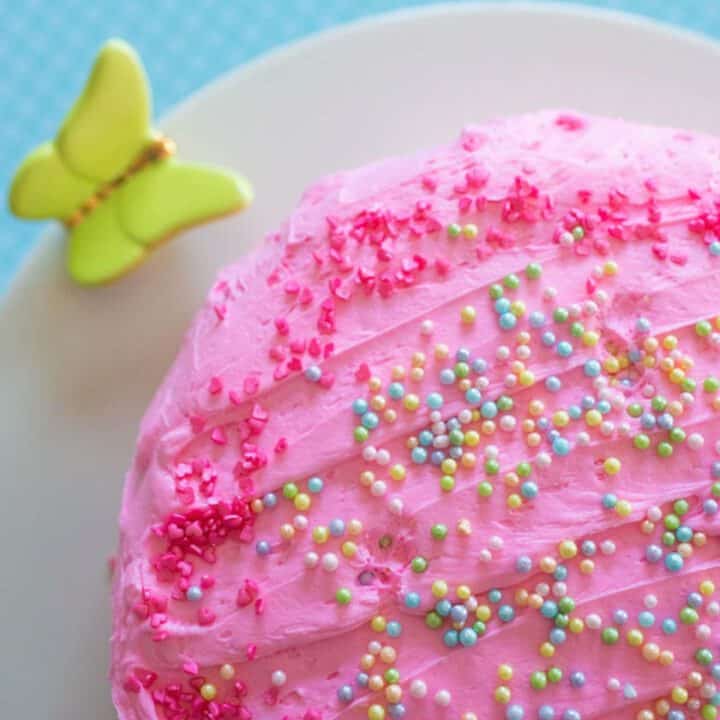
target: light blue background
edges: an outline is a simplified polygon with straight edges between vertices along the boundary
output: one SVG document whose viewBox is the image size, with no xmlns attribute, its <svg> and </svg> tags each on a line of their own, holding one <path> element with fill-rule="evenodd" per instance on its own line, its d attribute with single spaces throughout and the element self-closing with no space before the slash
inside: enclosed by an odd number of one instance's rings
<svg viewBox="0 0 720 720">
<path fill-rule="evenodd" d="M 366 15 L 413 5 L 428 5 L 429 1 L 407 2 L 400 0 L 174 0 L 0 0 L 0 186 L 5 194 L 14 169 L 25 152 L 38 143 L 51 137 L 81 88 L 98 47 L 110 36 L 122 36 L 136 47 L 143 58 L 153 87 L 156 115 L 222 73 L 278 45 L 316 31 Z M 631 11 L 703 32 L 720 39 L 720 0 L 581 0 L 581 4 Z M 0 216 L 0 293 L 5 289 L 42 227 L 13 219 L 4 207 Z"/>
</svg>

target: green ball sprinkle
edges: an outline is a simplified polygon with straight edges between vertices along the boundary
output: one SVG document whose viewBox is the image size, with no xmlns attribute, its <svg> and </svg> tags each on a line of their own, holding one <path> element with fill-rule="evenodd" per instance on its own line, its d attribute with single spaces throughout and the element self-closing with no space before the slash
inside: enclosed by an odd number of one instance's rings
<svg viewBox="0 0 720 720">
<path fill-rule="evenodd" d="M 490 458 L 485 461 L 484 467 L 486 474 L 491 475 L 498 475 L 500 468 L 500 466 L 497 460 L 493 458 Z"/>
<path fill-rule="evenodd" d="M 462 446 L 464 443 L 465 436 L 462 430 L 456 429 L 450 432 L 448 436 L 451 445 L 458 446 Z"/>
<path fill-rule="evenodd" d="M 555 683 L 560 682 L 563 676 L 563 672 L 559 667 L 553 666 L 547 671 L 547 675 L 548 679 L 551 683 Z"/>
<path fill-rule="evenodd" d="M 439 523 L 432 526 L 431 531 L 431 535 L 433 539 L 439 540 L 443 540 L 447 537 L 448 529 L 446 525 Z"/>
<path fill-rule="evenodd" d="M 628 405 L 626 409 L 627 413 L 630 417 L 637 418 L 641 416 L 643 412 L 643 408 L 641 404 L 636 402 Z"/>
<path fill-rule="evenodd" d="M 675 546 L 676 539 L 675 535 L 669 531 L 664 531 L 661 537 L 661 540 L 664 546 L 669 547 Z"/>
<path fill-rule="evenodd" d="M 583 226 L 577 225 L 572 229 L 572 233 L 573 237 L 576 241 L 582 240 L 585 236 L 585 232 Z"/>
<path fill-rule="evenodd" d="M 443 475 L 440 479 L 440 486 L 442 491 L 446 492 L 450 492 L 454 489 L 455 485 L 455 480 L 453 476 L 447 475 Z"/>
<path fill-rule="evenodd" d="M 541 277 L 542 273 L 542 266 L 538 263 L 529 263 L 526 268 L 526 277 L 531 280 L 535 280 Z"/>
<path fill-rule="evenodd" d="M 697 385 L 696 381 L 689 377 L 685 377 L 682 381 L 681 386 L 683 391 L 693 393 L 695 392 Z"/>
<path fill-rule="evenodd" d="M 618 642 L 619 638 L 619 633 L 617 629 L 613 627 L 608 627 L 603 630 L 601 636 L 603 643 L 607 645 L 614 645 Z"/>
<path fill-rule="evenodd" d="M 568 319 L 569 313 L 567 309 L 563 307 L 557 307 L 553 312 L 553 321 L 559 324 L 565 323 Z"/>
<path fill-rule="evenodd" d="M 447 231 L 448 237 L 453 238 L 457 238 L 461 233 L 462 227 L 456 223 L 452 223 L 447 226 Z"/>
<path fill-rule="evenodd" d="M 352 598 L 352 595 L 349 589 L 345 588 L 339 588 L 336 593 L 336 600 L 339 605 L 346 605 L 350 603 Z"/>
<path fill-rule="evenodd" d="M 501 285 L 496 283 L 497 284 L 492 284 L 489 288 L 489 295 L 492 300 L 496 300 L 504 296 L 504 290 Z"/>
<path fill-rule="evenodd" d="M 387 684 L 397 684 L 400 680 L 400 675 L 399 671 L 395 668 L 390 668 L 384 672 L 384 678 Z"/>
<path fill-rule="evenodd" d="M 434 611 L 430 611 L 425 617 L 425 622 L 426 626 L 430 629 L 438 629 L 443 625 L 443 620 L 441 616 Z"/>
<path fill-rule="evenodd" d="M 698 623 L 699 619 L 698 613 L 695 609 L 688 606 L 683 608 L 680 612 L 680 615 L 679 615 L 681 623 L 688 625 L 693 625 Z"/>
<path fill-rule="evenodd" d="M 664 521 L 664 525 L 667 530 L 673 531 L 677 529 L 680 525 L 680 521 L 678 516 L 673 513 L 670 513 L 665 516 Z"/>
<path fill-rule="evenodd" d="M 356 442 L 360 443 L 364 442 L 368 439 L 369 435 L 368 430 L 363 426 L 358 426 L 353 430 L 353 435 Z"/>
<path fill-rule="evenodd" d="M 484 622 L 478 620 L 472 625 L 473 630 L 477 633 L 478 636 L 483 636 L 486 631 L 486 626 Z"/>
<path fill-rule="evenodd" d="M 422 573 L 426 571 L 428 567 L 428 562 L 424 557 L 420 556 L 416 556 L 411 563 L 411 567 L 414 573 Z"/>
<path fill-rule="evenodd" d="M 582 337 L 585 331 L 584 325 L 581 323 L 576 321 L 571 324 L 570 328 L 570 332 L 572 336 L 577 338 Z"/>
<path fill-rule="evenodd" d="M 656 412 L 661 412 L 666 409 L 667 403 L 667 399 L 661 395 L 657 395 L 652 398 L 651 403 L 652 409 Z"/>
<path fill-rule="evenodd" d="M 712 484 L 711 489 L 711 494 L 716 498 L 720 498 L 720 482 L 716 482 Z"/>
<path fill-rule="evenodd" d="M 503 280 L 504 286 L 509 289 L 513 289 L 513 290 L 518 288 L 520 284 L 520 280 L 518 276 L 512 273 L 506 276 Z"/>
<path fill-rule="evenodd" d="M 575 607 L 575 602 L 572 597 L 567 596 L 563 596 L 558 602 L 558 608 L 561 613 L 568 615 L 574 611 Z"/>
<path fill-rule="evenodd" d="M 695 658 L 698 663 L 705 666 L 709 665 L 713 660 L 713 654 L 711 650 L 707 648 L 701 648 L 696 651 Z"/>
<path fill-rule="evenodd" d="M 673 505 L 673 509 L 675 514 L 681 517 L 686 514 L 689 510 L 689 503 L 684 499 L 677 499 Z"/>
<path fill-rule="evenodd" d="M 464 362 L 459 362 L 454 366 L 454 371 L 456 378 L 464 379 L 468 376 L 470 372 L 470 368 L 468 364 Z"/>
<path fill-rule="evenodd" d="M 667 442 L 663 441 L 658 444 L 656 450 L 658 456 L 663 458 L 667 458 L 673 455 L 673 448 L 671 444 Z"/>
<path fill-rule="evenodd" d="M 297 486 L 293 483 L 286 483 L 283 487 L 283 497 L 289 500 L 293 500 L 297 496 L 299 491 Z"/>
<path fill-rule="evenodd" d="M 477 491 L 479 496 L 485 498 L 489 498 L 493 492 L 493 488 L 492 484 L 486 481 L 481 481 L 477 487 Z"/>
<path fill-rule="evenodd" d="M 712 331 L 712 327 L 710 323 L 706 320 L 702 320 L 697 322 L 695 326 L 695 331 L 698 337 L 706 337 L 710 335 Z"/>
<path fill-rule="evenodd" d="M 532 473 L 532 467 L 530 463 L 526 461 L 523 461 L 516 466 L 516 472 L 519 477 L 526 478 L 530 477 Z"/>
<path fill-rule="evenodd" d="M 554 619 L 554 623 L 557 628 L 564 629 L 568 628 L 569 622 L 569 617 L 566 613 L 558 612 Z"/>
<path fill-rule="evenodd" d="M 650 444 L 650 440 L 649 436 L 643 433 L 641 433 L 634 436 L 633 443 L 636 449 L 645 450 L 649 448 Z"/>
<path fill-rule="evenodd" d="M 706 393 L 712 393 L 717 392 L 720 388 L 720 381 L 717 377 L 711 376 L 704 380 L 703 384 L 703 388 Z"/>
<path fill-rule="evenodd" d="M 678 444 L 683 442 L 686 438 L 686 434 L 684 430 L 678 427 L 673 427 L 669 432 L 669 440 L 674 444 Z"/>
<path fill-rule="evenodd" d="M 496 401 L 496 405 L 499 411 L 503 412 L 507 412 L 513 409 L 514 405 L 514 402 L 512 398 L 506 395 L 501 395 Z"/>
<path fill-rule="evenodd" d="M 702 720 L 717 720 L 718 715 L 718 711 L 716 706 L 710 704 L 702 705 L 701 714 Z"/>
<path fill-rule="evenodd" d="M 530 683 L 532 688 L 536 690 L 542 690 L 546 688 L 548 680 L 546 673 L 542 671 L 536 671 L 531 674 L 530 679 Z"/>
</svg>

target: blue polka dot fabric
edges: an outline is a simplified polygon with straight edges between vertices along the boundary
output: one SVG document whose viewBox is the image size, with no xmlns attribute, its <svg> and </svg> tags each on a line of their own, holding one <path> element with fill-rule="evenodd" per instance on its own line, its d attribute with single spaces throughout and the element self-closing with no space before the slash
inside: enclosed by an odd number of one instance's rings
<svg viewBox="0 0 720 720">
<path fill-rule="evenodd" d="M 13 171 L 27 150 L 52 136 L 81 88 L 98 48 L 108 37 L 123 37 L 136 47 L 144 60 L 153 88 L 156 115 L 226 71 L 278 45 L 292 41 L 307 34 L 368 15 L 410 6 L 432 4 L 424 1 L 410 3 L 399 0 L 239 0 L 204 0 L 181 2 L 175 0 L 51 0 L 0 0 L 3 22 L 0 61 L 2 76 L 0 83 L 0 186 L 7 191 Z M 720 4 L 719 0 L 583 0 L 581 4 L 634 12 L 708 34 L 720 39 Z M 0 216 L 0 293 L 4 291 L 28 250 L 40 234 L 41 226 L 18 221 L 4 207 Z"/>
</svg>

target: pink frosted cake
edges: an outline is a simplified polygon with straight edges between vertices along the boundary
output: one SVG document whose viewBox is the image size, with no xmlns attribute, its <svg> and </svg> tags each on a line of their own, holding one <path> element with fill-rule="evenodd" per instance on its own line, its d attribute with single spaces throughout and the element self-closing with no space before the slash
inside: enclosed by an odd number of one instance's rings
<svg viewBox="0 0 720 720">
<path fill-rule="evenodd" d="M 144 419 L 124 494 L 114 592 L 113 695 L 121 720 L 329 720 L 337 718 L 451 720 L 715 719 L 720 701 L 720 276 L 720 139 L 562 112 L 545 112 L 468 128 L 449 146 L 326 178 L 308 190 L 293 214 L 257 253 L 221 273 Z"/>
</svg>

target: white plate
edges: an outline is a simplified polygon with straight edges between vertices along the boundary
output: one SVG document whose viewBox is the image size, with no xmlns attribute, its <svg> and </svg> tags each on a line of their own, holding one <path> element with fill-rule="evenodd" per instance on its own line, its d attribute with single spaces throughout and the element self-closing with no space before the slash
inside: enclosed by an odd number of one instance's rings
<svg viewBox="0 0 720 720">
<path fill-rule="evenodd" d="M 0 577 L 0 715 L 5 718 L 99 720 L 113 719 L 106 678 L 109 628 L 107 559 L 115 545 L 115 523 L 124 472 L 130 458 L 139 418 L 175 353 L 183 331 L 218 268 L 239 255 L 288 213 L 305 185 L 323 173 L 452 139 L 463 123 L 507 113 L 560 106 L 709 131 L 720 129 L 720 106 L 706 79 L 720 75 L 720 48 L 700 38 L 619 14 L 536 6 L 452 6 L 385 16 L 328 32 L 272 54 L 225 77 L 172 112 L 159 126 L 178 141 L 182 157 L 219 162 L 245 172 L 255 184 L 258 200 L 249 212 L 187 233 L 161 250 L 140 270 L 115 285 L 94 291 L 72 287 L 63 273 L 59 232 L 47 235 L 13 285 L 0 312 Z"/>
</svg>

